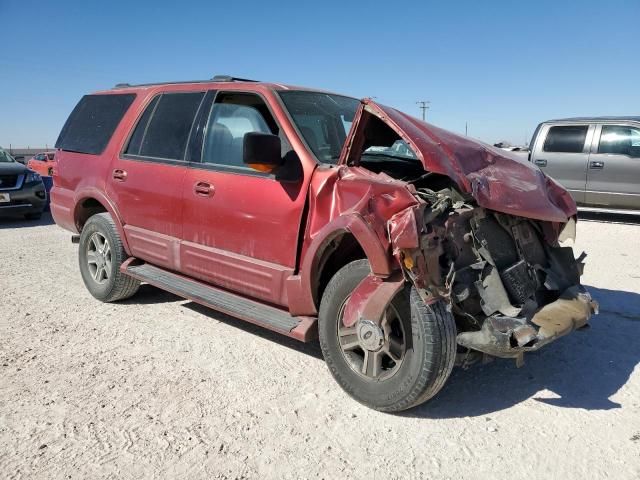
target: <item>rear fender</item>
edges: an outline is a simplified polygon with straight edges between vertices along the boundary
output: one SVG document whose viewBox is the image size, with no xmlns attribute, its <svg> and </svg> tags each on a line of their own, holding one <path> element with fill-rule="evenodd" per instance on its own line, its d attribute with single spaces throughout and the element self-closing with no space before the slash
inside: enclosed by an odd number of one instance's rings
<svg viewBox="0 0 640 480">
<path fill-rule="evenodd" d="M 130 251 L 123 227 L 121 218 L 115 206 L 104 193 L 95 188 L 86 188 L 77 192 L 75 198 L 74 220 L 78 231 L 81 232 L 80 225 L 78 225 L 79 210 L 80 211 L 82 202 L 88 199 L 94 199 L 100 203 L 112 217 L 126 253 L 130 256 Z"/>
</svg>

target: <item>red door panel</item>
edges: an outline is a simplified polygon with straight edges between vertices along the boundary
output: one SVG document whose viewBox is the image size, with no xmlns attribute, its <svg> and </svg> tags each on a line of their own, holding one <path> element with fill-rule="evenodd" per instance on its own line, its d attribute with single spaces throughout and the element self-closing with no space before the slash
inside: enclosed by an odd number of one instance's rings
<svg viewBox="0 0 640 480">
<path fill-rule="evenodd" d="M 184 183 L 183 242 L 181 250 L 181 269 L 184 273 L 247 295 L 285 306 L 284 280 L 293 272 L 295 266 L 299 228 L 305 200 L 302 180 L 296 183 L 281 183 L 269 177 L 214 171 L 201 168 L 192 168 L 187 172 Z M 198 194 L 195 186 L 203 183 L 211 186 L 209 195 Z"/>
<path fill-rule="evenodd" d="M 113 201 L 123 222 L 126 238 L 133 256 L 170 269 L 179 270 L 179 245 L 182 229 L 181 217 L 182 209 L 182 185 L 187 167 L 182 165 L 118 158 L 113 163 L 107 181 L 108 195 Z"/>
</svg>

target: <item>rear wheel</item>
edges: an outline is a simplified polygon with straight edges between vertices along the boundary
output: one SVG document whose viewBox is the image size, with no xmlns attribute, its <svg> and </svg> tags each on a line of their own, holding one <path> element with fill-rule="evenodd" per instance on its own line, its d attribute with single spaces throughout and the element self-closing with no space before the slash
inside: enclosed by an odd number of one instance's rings
<svg viewBox="0 0 640 480">
<path fill-rule="evenodd" d="M 86 287 L 94 297 L 104 302 L 110 302 L 129 298 L 137 292 L 141 282 L 120 272 L 120 267 L 127 257 L 114 222 L 109 213 L 101 213 L 90 217 L 82 230 L 79 245 L 79 264 L 82 277 Z"/>
<path fill-rule="evenodd" d="M 455 322 L 443 301 L 427 307 L 413 287 L 404 289 L 392 300 L 379 324 L 361 318 L 354 327 L 346 328 L 342 322 L 344 308 L 353 290 L 371 272 L 367 260 L 358 260 L 343 267 L 330 281 L 322 297 L 319 314 L 319 338 L 324 357 L 330 371 L 342 388 L 356 400 L 374 409 L 391 412 L 404 410 L 420 404 L 434 396 L 444 385 L 453 367 L 456 351 L 456 335 Z"/>
</svg>

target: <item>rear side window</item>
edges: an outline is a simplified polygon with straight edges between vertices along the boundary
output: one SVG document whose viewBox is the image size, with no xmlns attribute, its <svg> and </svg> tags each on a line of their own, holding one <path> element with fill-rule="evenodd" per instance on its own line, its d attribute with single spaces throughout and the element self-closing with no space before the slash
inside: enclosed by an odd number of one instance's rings
<svg viewBox="0 0 640 480">
<path fill-rule="evenodd" d="M 102 153 L 106 147 L 119 123 L 135 98 L 135 94 L 109 94 L 105 95 L 85 95 L 76 106 L 67 120 L 57 140 L 55 147 L 64 150 L 96 155 Z"/>
<path fill-rule="evenodd" d="M 547 152 L 580 153 L 583 152 L 588 126 L 556 126 L 549 129 L 544 145 L 543 150 Z"/>
<path fill-rule="evenodd" d="M 163 94 L 155 98 L 149 105 L 141 117 L 132 135 L 126 150 L 124 154 L 148 157 L 176 160 L 183 160 L 193 122 L 205 92 L 194 92 L 192 93 L 177 93 Z"/>
</svg>

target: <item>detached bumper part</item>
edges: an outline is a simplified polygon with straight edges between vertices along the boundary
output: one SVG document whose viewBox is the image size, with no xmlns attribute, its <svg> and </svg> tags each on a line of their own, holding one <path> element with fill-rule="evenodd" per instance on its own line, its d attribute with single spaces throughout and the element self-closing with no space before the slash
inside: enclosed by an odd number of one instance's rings
<svg viewBox="0 0 640 480">
<path fill-rule="evenodd" d="M 487 318 L 479 331 L 460 333 L 457 337 L 458 344 L 467 348 L 480 351 L 496 357 L 507 358 L 516 358 L 521 356 L 524 352 L 535 351 L 554 340 L 566 334 L 587 324 L 592 314 L 597 312 L 598 306 L 596 302 L 592 300 L 590 294 L 580 286 L 573 286 L 564 291 L 557 300 L 541 308 L 529 321 L 525 318 L 496 315 Z"/>
</svg>

